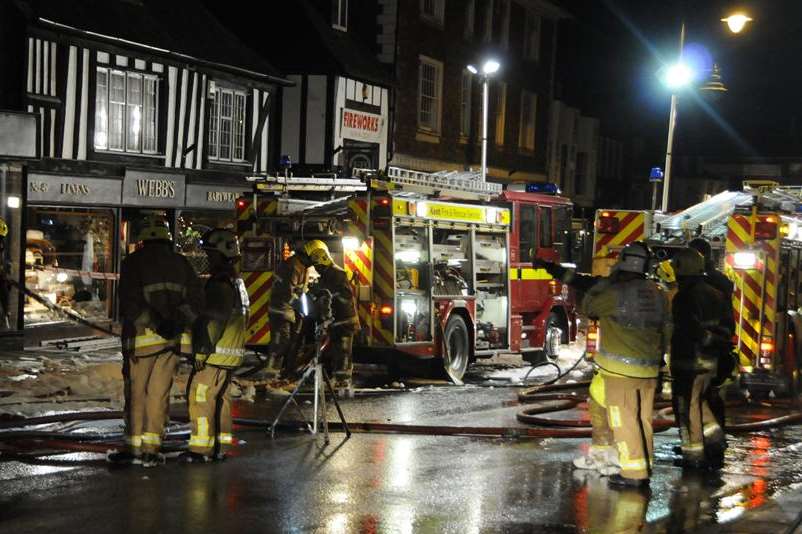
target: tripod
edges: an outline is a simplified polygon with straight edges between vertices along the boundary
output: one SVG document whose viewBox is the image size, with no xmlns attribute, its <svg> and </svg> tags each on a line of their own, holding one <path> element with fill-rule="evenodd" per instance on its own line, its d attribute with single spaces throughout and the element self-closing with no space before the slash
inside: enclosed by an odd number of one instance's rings
<svg viewBox="0 0 802 534">
<path fill-rule="evenodd" d="M 315 436 L 319 433 L 319 423 L 322 423 L 325 444 L 330 443 L 327 413 L 326 398 L 326 389 L 330 393 L 347 437 L 351 435 L 335 391 L 321 361 L 321 355 L 330 341 L 327 331 L 329 326 L 333 321 L 329 307 L 328 312 L 324 315 L 325 319 L 317 321 L 315 327 L 316 346 L 313 358 L 307 365 L 299 382 L 285 402 L 270 427 L 271 438 L 275 438 L 276 428 L 282 416 L 290 404 L 294 404 L 304 421 L 309 432 Z M 310 424 L 296 400 L 301 388 L 312 377 L 314 381 L 313 422 Z"/>
</svg>

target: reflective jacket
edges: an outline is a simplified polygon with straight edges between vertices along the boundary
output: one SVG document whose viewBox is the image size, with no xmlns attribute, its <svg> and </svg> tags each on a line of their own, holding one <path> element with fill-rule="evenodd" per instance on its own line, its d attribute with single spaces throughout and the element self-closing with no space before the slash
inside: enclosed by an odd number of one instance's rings
<svg viewBox="0 0 802 534">
<path fill-rule="evenodd" d="M 332 295 L 331 305 L 333 320 L 331 327 L 341 329 L 352 332 L 356 331 L 360 325 L 356 309 L 356 303 L 353 291 L 346 272 L 341 268 L 335 264 L 321 271 L 317 287 L 328 290 Z"/>
<path fill-rule="evenodd" d="M 623 278 L 617 273 L 608 278 L 604 279 L 591 288 L 583 302 L 583 310 L 588 316 L 600 320 L 600 346 L 594 358 L 603 374 L 636 378 L 657 378 L 662 363 L 669 327 L 668 303 L 664 294 L 653 281 L 640 278 Z"/>
<path fill-rule="evenodd" d="M 297 255 L 293 255 L 280 263 L 275 270 L 273 276 L 273 281 L 268 311 L 269 315 L 278 316 L 290 322 L 295 322 L 294 304 L 301 294 L 306 291 L 308 280 L 308 268 L 301 261 Z"/>
<path fill-rule="evenodd" d="M 171 350 L 178 350 L 187 354 L 191 352 L 190 328 L 202 304 L 202 287 L 194 270 L 185 257 L 175 252 L 169 242 L 153 241 L 126 257 L 121 264 L 119 290 L 122 321 L 122 339 L 123 351 L 126 356 L 148 356 Z M 171 339 L 165 339 L 157 333 L 161 324 L 169 320 L 184 330 Z"/>
<path fill-rule="evenodd" d="M 734 329 L 734 322 L 731 302 L 704 277 L 695 277 L 681 284 L 672 304 L 673 330 L 671 342 L 671 368 L 686 371 L 711 371 L 717 368 L 719 357 L 731 351 L 731 339 Z"/>
<path fill-rule="evenodd" d="M 249 311 L 249 299 L 243 280 L 238 277 L 231 277 L 225 274 L 212 277 L 207 283 L 205 290 L 206 296 L 206 306 L 201 320 L 205 322 L 206 330 L 210 344 L 214 348 L 210 354 L 198 353 L 194 357 L 200 361 L 205 361 L 207 365 L 226 368 L 240 367 L 244 359 Z"/>
</svg>

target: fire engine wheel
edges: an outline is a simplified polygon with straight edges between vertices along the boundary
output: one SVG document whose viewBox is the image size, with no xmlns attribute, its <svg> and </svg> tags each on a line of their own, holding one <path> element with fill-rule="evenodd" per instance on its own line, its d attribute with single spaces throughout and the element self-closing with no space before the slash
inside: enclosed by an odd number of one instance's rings
<svg viewBox="0 0 802 534">
<path fill-rule="evenodd" d="M 546 322 L 544 352 L 548 361 L 554 361 L 558 358 L 563 338 L 564 337 L 560 319 L 556 313 L 552 312 L 549 316 Z"/>
<path fill-rule="evenodd" d="M 470 337 L 468 328 L 463 318 L 458 315 L 452 315 L 449 319 L 444 331 L 443 336 L 444 349 L 443 354 L 443 367 L 446 374 L 456 383 L 460 384 L 468 365 L 470 356 Z"/>
</svg>

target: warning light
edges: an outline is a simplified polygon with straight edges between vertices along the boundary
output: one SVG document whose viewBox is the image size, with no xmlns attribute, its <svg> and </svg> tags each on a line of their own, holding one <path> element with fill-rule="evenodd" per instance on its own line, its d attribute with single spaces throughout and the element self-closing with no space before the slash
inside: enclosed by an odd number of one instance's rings
<svg viewBox="0 0 802 534">
<path fill-rule="evenodd" d="M 761 353 L 765 355 L 773 353 L 774 349 L 774 344 L 772 340 L 763 340 L 760 345 L 760 349 Z"/>
<path fill-rule="evenodd" d="M 351 236 L 347 236 L 342 238 L 342 246 L 345 251 L 353 251 L 358 249 L 360 245 L 360 242 L 358 238 Z"/>
<path fill-rule="evenodd" d="M 388 206 L 390 203 L 390 199 L 386 197 L 382 197 L 382 198 L 377 199 L 377 204 L 381 206 Z"/>
<path fill-rule="evenodd" d="M 391 316 L 393 313 L 393 307 L 389 305 L 384 305 L 382 306 L 381 306 L 379 311 L 382 316 L 387 317 Z"/>
<path fill-rule="evenodd" d="M 736 252 L 733 256 L 733 264 L 736 269 L 754 269 L 757 264 L 757 254 L 753 252 Z"/>
<path fill-rule="evenodd" d="M 610 214 L 610 212 L 602 212 L 596 224 L 596 228 L 599 233 L 612 234 L 616 233 L 620 231 L 620 220 L 616 217 Z"/>
<path fill-rule="evenodd" d="M 778 229 L 776 217 L 770 216 L 764 220 L 756 222 L 755 227 L 755 238 L 762 240 L 771 240 L 776 238 Z"/>
<path fill-rule="evenodd" d="M 236 204 L 238 209 L 242 209 L 246 207 L 247 205 L 247 201 L 243 199 L 238 199 Z"/>
</svg>

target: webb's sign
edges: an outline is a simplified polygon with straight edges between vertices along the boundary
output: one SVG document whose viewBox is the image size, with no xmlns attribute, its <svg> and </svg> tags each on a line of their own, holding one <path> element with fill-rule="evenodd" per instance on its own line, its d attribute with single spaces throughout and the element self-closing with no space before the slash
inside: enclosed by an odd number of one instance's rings
<svg viewBox="0 0 802 534">
<path fill-rule="evenodd" d="M 345 108 L 344 107 L 342 111 L 341 130 L 342 137 L 352 139 L 374 142 L 380 142 L 382 138 L 384 127 L 384 120 L 381 115 Z"/>
</svg>

